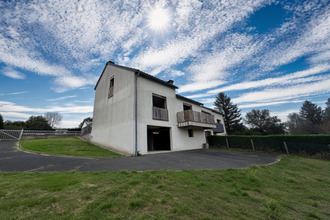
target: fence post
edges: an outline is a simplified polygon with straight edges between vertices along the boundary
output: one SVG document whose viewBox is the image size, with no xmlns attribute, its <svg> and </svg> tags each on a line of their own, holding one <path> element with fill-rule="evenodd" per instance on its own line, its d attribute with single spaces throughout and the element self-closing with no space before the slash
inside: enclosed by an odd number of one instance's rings
<svg viewBox="0 0 330 220">
<path fill-rule="evenodd" d="M 252 138 L 251 140 L 252 149 L 255 153 L 255 148 L 254 143 Z"/>
<path fill-rule="evenodd" d="M 23 134 L 23 130 L 22 128 L 19 138 L 20 141 Z"/>
<path fill-rule="evenodd" d="M 286 149 L 286 154 L 289 154 L 289 152 L 286 142 L 284 140 L 283 144 L 284 142 L 285 151 Z"/>
<path fill-rule="evenodd" d="M 229 148 L 229 144 L 227 136 L 226 138 L 226 144 L 228 150 Z"/>
</svg>

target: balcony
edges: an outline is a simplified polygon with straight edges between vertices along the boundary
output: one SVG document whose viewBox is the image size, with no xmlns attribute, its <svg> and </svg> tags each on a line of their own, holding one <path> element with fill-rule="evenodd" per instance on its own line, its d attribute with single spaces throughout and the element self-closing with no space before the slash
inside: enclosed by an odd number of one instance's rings
<svg viewBox="0 0 330 220">
<path fill-rule="evenodd" d="M 168 121 L 168 110 L 166 109 L 153 106 L 152 108 L 153 112 L 153 119 L 156 120 Z"/>
<path fill-rule="evenodd" d="M 216 128 L 214 117 L 213 115 L 204 113 L 202 112 L 198 112 L 190 110 L 185 110 L 187 111 L 178 112 L 177 115 L 178 127 L 182 128 L 185 127 L 200 127 L 208 129 L 212 128 Z"/>
</svg>

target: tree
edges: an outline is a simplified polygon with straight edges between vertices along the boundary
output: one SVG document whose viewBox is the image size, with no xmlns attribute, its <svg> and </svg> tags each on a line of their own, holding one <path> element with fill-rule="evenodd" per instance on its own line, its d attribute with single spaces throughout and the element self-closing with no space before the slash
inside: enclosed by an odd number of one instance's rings
<svg viewBox="0 0 330 220">
<path fill-rule="evenodd" d="M 62 118 L 63 118 L 61 114 L 57 112 L 46 112 L 44 115 L 44 117 L 47 121 L 49 125 L 53 128 L 55 128 L 55 125 L 57 125 L 61 122 Z"/>
<path fill-rule="evenodd" d="M 46 119 L 42 116 L 31 116 L 25 123 L 25 128 L 28 129 L 32 129 L 47 130 L 51 129 L 51 127 L 48 123 Z"/>
<path fill-rule="evenodd" d="M 0 113 L 0 129 L 4 129 L 4 123 L 2 115 Z"/>
<path fill-rule="evenodd" d="M 251 112 L 246 113 L 246 123 L 250 125 L 252 129 L 253 129 L 261 133 L 266 135 L 271 134 L 284 134 L 284 124 L 280 122 L 282 121 L 276 116 L 270 116 L 269 110 L 268 109 L 258 110 L 252 109 Z"/>
<path fill-rule="evenodd" d="M 329 97 L 326 103 L 326 108 L 325 108 L 323 117 L 322 122 L 320 125 L 320 129 L 321 129 L 323 133 L 330 134 L 330 99 Z"/>
<path fill-rule="evenodd" d="M 300 115 L 296 113 L 292 113 L 288 115 L 288 120 L 287 122 L 289 130 L 291 134 L 301 134 L 305 133 L 303 124 L 304 124 L 303 120 L 300 116 Z"/>
<path fill-rule="evenodd" d="M 303 122 L 304 133 L 320 133 L 321 131 L 319 127 L 322 122 L 323 117 L 323 113 L 322 108 L 311 102 L 306 100 L 303 104 L 299 113 L 301 118 L 302 118 Z"/>
<path fill-rule="evenodd" d="M 25 127 L 25 122 L 23 121 L 12 121 L 14 122 L 7 120 L 4 123 L 4 128 L 6 129 L 17 130 L 24 129 Z"/>
<path fill-rule="evenodd" d="M 240 112 L 240 110 L 238 110 L 237 105 L 235 105 L 231 102 L 231 98 L 226 95 L 223 93 L 219 93 L 215 100 L 214 104 L 219 110 L 223 115 L 225 124 L 226 130 L 228 134 L 232 134 L 233 132 L 238 131 L 244 130 L 244 126 L 240 121 L 242 120 Z"/>
<path fill-rule="evenodd" d="M 83 124 L 86 122 L 91 122 L 94 120 L 90 117 L 87 118 L 86 118 L 79 124 L 78 128 L 82 128 Z"/>
</svg>

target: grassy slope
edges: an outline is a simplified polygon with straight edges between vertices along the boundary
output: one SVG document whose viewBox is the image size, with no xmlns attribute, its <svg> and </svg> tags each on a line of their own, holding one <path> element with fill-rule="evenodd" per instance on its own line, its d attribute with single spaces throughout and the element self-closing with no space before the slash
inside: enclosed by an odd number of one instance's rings
<svg viewBox="0 0 330 220">
<path fill-rule="evenodd" d="M 65 172 L 43 173 L 8 173 L 0 172 L 0 219 L 12 219 L 16 218 L 33 219 L 102 219 L 106 218 L 113 219 L 330 219 L 330 190 L 329 161 L 296 157 L 283 157 L 280 163 L 270 166 L 252 167 L 248 169 L 232 169 L 220 171 L 185 171 L 179 172 L 171 171 L 129 172 Z"/>
<path fill-rule="evenodd" d="M 29 140 L 25 140 L 21 141 L 21 146 L 25 149 L 40 152 L 53 154 L 80 156 L 106 157 L 115 157 L 120 155 L 92 144 L 88 142 L 83 141 L 75 137 L 70 138 L 59 138 L 47 139 Z"/>
</svg>

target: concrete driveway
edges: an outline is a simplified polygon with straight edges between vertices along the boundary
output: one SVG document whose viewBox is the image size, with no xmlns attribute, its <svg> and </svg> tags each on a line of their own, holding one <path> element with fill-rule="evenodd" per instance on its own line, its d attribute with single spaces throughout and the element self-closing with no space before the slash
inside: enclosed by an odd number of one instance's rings
<svg viewBox="0 0 330 220">
<path fill-rule="evenodd" d="M 245 168 L 254 164 L 258 165 L 263 164 L 269 164 L 277 161 L 278 157 L 271 155 L 267 155 L 252 153 L 222 152 L 214 150 L 196 150 L 155 154 L 136 157 L 106 158 L 89 158 L 71 157 L 51 156 L 27 153 L 16 149 L 16 142 L 6 141 L 0 141 L 0 171 L 69 171 L 73 170 L 80 171 L 108 171 L 131 170 L 141 171 L 152 170 L 211 170 L 233 168 Z"/>
</svg>

